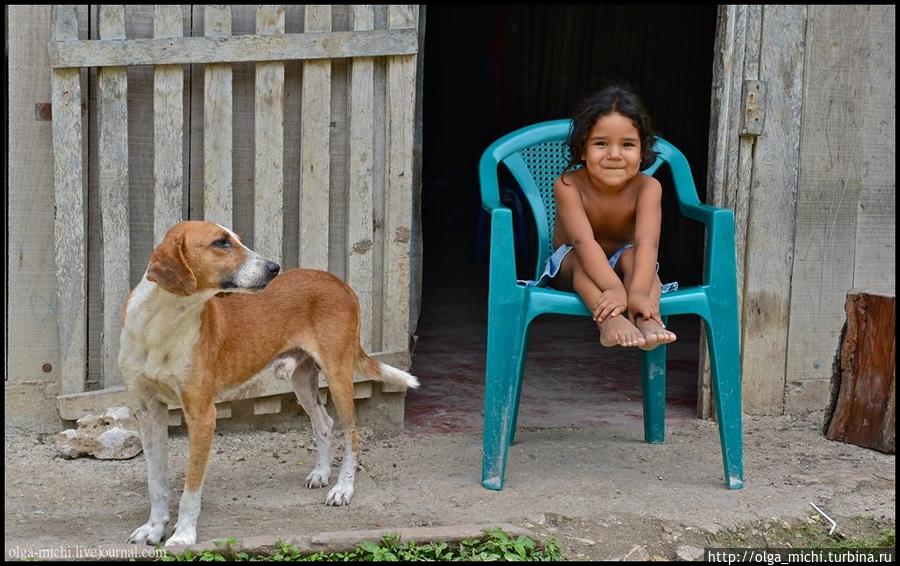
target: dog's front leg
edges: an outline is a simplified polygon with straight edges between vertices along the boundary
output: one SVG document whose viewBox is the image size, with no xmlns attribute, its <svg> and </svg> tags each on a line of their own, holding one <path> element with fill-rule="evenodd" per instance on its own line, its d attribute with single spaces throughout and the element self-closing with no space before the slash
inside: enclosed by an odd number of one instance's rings
<svg viewBox="0 0 900 566">
<path fill-rule="evenodd" d="M 155 545 L 161 541 L 166 527 L 169 521 L 169 509 L 170 493 L 167 470 L 168 418 L 168 408 L 166 404 L 155 399 L 142 399 L 137 409 L 136 414 L 140 427 L 144 456 L 147 463 L 147 475 L 151 510 L 149 520 L 130 535 L 128 543 Z"/>
<path fill-rule="evenodd" d="M 182 407 L 188 429 L 189 451 L 189 458 L 184 490 L 180 501 L 178 518 L 174 533 L 166 542 L 166 546 L 182 544 L 186 545 L 195 544 L 197 537 L 197 525 L 201 507 L 201 496 L 204 478 L 215 431 L 216 411 L 211 394 L 207 392 L 202 393 L 182 392 Z"/>
</svg>

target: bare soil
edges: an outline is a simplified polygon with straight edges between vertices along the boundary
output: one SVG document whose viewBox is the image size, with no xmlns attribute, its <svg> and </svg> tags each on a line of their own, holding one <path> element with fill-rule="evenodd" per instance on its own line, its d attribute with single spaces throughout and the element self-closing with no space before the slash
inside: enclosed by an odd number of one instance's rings
<svg viewBox="0 0 900 566">
<path fill-rule="evenodd" d="M 392 435 L 363 432 L 363 455 L 354 498 L 350 506 L 335 508 L 323 505 L 327 489 L 309 490 L 302 483 L 317 458 L 307 420 L 300 420 L 295 431 L 218 432 L 205 484 L 199 540 L 262 535 L 281 536 L 343 530 L 508 522 L 557 538 L 567 559 L 670 559 L 690 557 L 697 549 L 733 542 L 761 544 L 773 529 L 787 531 L 799 524 L 826 532 L 831 526 L 809 505 L 812 501 L 837 522 L 838 534 L 864 535 L 895 523 L 895 456 L 825 439 L 821 432 L 821 414 L 802 418 L 744 417 L 744 490 L 725 489 L 717 428 L 713 421 L 675 420 L 669 424 L 665 445 L 644 444 L 640 423 L 612 421 L 601 427 L 521 428 L 511 452 L 505 489 L 495 493 L 480 486 L 481 436 L 477 431 L 431 432 L 408 430 Z M 134 528 L 145 522 L 149 510 L 143 454 L 127 461 L 69 460 L 58 457 L 52 435 L 21 424 L 5 423 L 5 545 L 7 558 L 14 549 L 123 543 Z M 187 439 L 182 432 L 171 438 L 169 464 L 173 492 L 171 531 L 184 478 Z"/>
</svg>

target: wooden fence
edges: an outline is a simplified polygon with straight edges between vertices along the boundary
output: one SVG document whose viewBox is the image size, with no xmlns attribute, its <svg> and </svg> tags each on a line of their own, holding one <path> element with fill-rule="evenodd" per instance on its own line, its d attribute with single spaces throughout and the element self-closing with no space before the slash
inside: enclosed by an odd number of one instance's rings
<svg viewBox="0 0 900 566">
<path fill-rule="evenodd" d="M 332 6 L 304 6 L 302 33 L 285 33 L 286 6 L 258 6 L 254 35 L 233 35 L 231 6 L 203 7 L 203 37 L 184 37 L 183 6 L 153 6 L 152 38 L 126 39 L 126 7 L 101 5 L 97 13 L 99 39 L 79 40 L 76 5 L 53 7 L 50 56 L 56 213 L 55 229 L 58 288 L 60 415 L 68 420 L 123 400 L 124 392 L 117 366 L 120 314 L 127 293 L 146 268 L 147 254 L 171 225 L 186 217 L 207 219 L 227 226 L 250 225 L 244 213 L 252 212 L 252 233 L 241 235 L 256 251 L 285 265 L 330 270 L 345 278 L 361 299 L 363 346 L 394 365 L 409 367 L 412 242 L 418 230 L 414 220 L 414 131 L 419 35 L 417 6 L 386 6 L 386 29 L 375 29 L 376 6 L 348 6 L 349 31 L 332 31 Z M 152 195 L 135 196 L 129 126 L 139 120 L 129 101 L 129 68 L 152 64 Z M 229 416 L 231 400 L 255 398 L 255 414 L 280 411 L 279 395 L 291 392 L 290 384 L 264 373 L 218 400 L 220 416 Z M 197 137 L 185 122 L 185 77 L 185 65 L 202 65 L 202 133 Z M 254 64 L 253 116 L 235 116 L 235 75 L 239 63 Z M 82 68 L 97 68 L 96 96 L 85 114 L 82 108 Z M 96 163 L 85 158 L 87 117 L 95 111 Z M 301 60 L 300 91 L 286 89 L 285 65 Z M 96 167 L 98 204 L 85 199 L 85 167 Z M 252 152 L 238 153 L 235 140 L 252 123 Z M 239 168 L 253 174 L 248 193 L 237 194 L 235 172 Z M 98 242 L 102 262 L 92 272 L 87 256 L 89 242 Z M 102 320 L 98 349 L 92 356 L 88 329 Z M 342 68 L 341 96 L 334 95 L 332 68 Z M 289 98 L 299 97 L 299 116 L 285 114 Z M 357 383 L 357 398 L 371 395 L 371 382 Z M 142 234 L 137 218 L 150 219 L 153 233 Z M 99 374 L 100 387 L 87 391 L 88 376 Z M 342 176 L 333 171 L 335 160 L 346 163 Z M 152 212 L 132 205 L 146 200 Z M 202 156 L 185 154 L 202 145 Z M 89 219 L 89 211 L 97 211 L 100 223 Z M 238 201 L 244 202 L 241 216 L 234 211 Z M 335 123 L 333 105 L 343 119 Z M 89 283 L 100 287 L 88 294 Z"/>
</svg>

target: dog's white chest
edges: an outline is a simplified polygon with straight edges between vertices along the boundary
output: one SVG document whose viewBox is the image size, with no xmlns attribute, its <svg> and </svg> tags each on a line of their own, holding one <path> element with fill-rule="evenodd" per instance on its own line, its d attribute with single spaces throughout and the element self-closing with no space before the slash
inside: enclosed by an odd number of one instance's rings
<svg viewBox="0 0 900 566">
<path fill-rule="evenodd" d="M 181 380 L 185 378 L 191 369 L 193 350 L 199 338 L 203 302 L 191 297 L 179 297 L 160 290 L 145 278 L 135 289 L 128 304 L 120 338 L 119 366 L 126 380 L 142 377 L 150 380 L 164 382 L 177 391 Z"/>
</svg>

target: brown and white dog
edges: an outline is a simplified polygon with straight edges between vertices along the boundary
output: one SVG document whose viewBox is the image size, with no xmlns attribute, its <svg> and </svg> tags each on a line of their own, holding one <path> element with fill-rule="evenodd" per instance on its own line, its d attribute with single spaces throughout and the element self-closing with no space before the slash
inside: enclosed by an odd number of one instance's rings
<svg viewBox="0 0 900 566">
<path fill-rule="evenodd" d="M 118 362 L 139 420 L 147 466 L 151 510 L 149 520 L 132 533 L 128 542 L 154 544 L 162 540 L 169 517 L 170 495 L 167 472 L 167 404 L 181 405 L 187 426 L 190 454 L 176 526 L 166 545 L 196 543 L 202 486 L 216 426 L 215 396 L 246 381 L 272 363 L 278 378 L 291 379 L 298 401 L 310 417 L 318 448 L 318 464 L 306 478 L 308 488 L 327 486 L 331 474 L 329 442 L 333 421 L 318 400 L 318 368 L 325 374 L 336 411 L 345 433 L 344 459 L 336 485 L 327 494 L 326 505 L 346 505 L 353 495 L 359 444 L 353 397 L 354 370 L 377 380 L 414 388 L 420 385 L 414 376 L 370 358 L 359 344 L 359 304 L 351 287 L 328 272 L 295 268 L 279 275 L 280 266 L 245 247 L 233 232 L 212 222 L 186 221 L 174 225 L 151 255 L 147 272 L 125 302 Z"/>
</svg>

